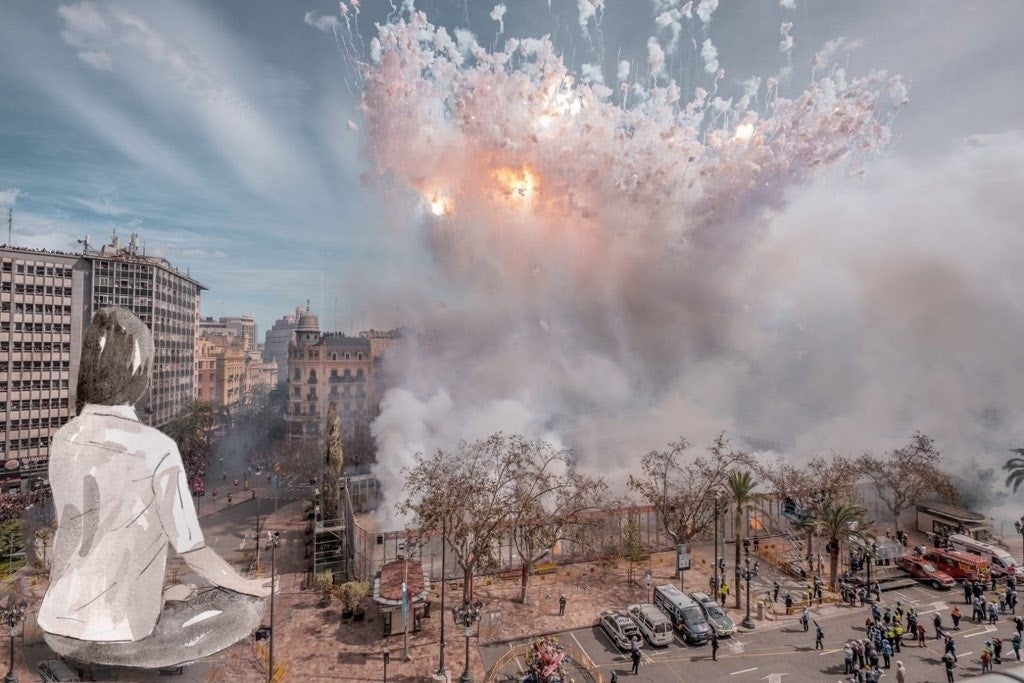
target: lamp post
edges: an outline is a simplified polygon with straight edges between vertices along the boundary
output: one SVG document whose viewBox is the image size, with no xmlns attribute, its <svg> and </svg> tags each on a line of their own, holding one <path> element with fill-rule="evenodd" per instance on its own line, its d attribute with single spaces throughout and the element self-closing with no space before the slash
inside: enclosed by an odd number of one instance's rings
<svg viewBox="0 0 1024 683">
<path fill-rule="evenodd" d="M 1024 515 L 1020 519 L 1014 522 L 1014 526 L 1017 532 L 1022 538 L 1022 551 L 1024 551 Z M 1021 556 L 1024 558 L 1024 555 Z"/>
<path fill-rule="evenodd" d="M 442 617 L 440 621 L 439 665 L 438 676 L 445 677 L 446 673 L 445 662 L 445 621 L 443 617 L 445 610 L 446 568 L 446 517 L 442 516 L 442 552 L 440 609 Z"/>
<path fill-rule="evenodd" d="M 714 495 L 715 499 L 714 508 L 714 557 L 713 561 L 714 567 L 714 574 L 713 589 L 716 593 L 719 589 L 718 562 L 718 538 L 719 516 L 719 507 L 721 495 L 721 491 L 715 490 Z"/>
<path fill-rule="evenodd" d="M 747 537 L 743 539 L 744 551 L 744 563 L 743 578 L 746 582 L 746 614 L 740 625 L 747 629 L 751 629 L 756 628 L 751 616 L 750 605 L 750 583 L 752 579 L 758 575 L 758 563 L 755 561 L 755 566 L 751 569 L 749 552 L 750 548 L 750 541 Z"/>
<path fill-rule="evenodd" d="M 867 566 L 867 586 L 869 592 L 871 588 L 871 568 L 877 556 L 878 544 L 873 541 L 869 547 L 865 551 Z"/>
<path fill-rule="evenodd" d="M 464 603 L 462 607 L 452 607 L 453 621 L 465 629 L 465 668 L 459 680 L 462 683 L 473 683 L 474 677 L 470 670 L 469 655 L 469 644 L 473 625 L 480 621 L 481 617 L 481 612 L 483 605 L 478 599 L 475 603 Z"/>
<path fill-rule="evenodd" d="M 9 670 L 4 679 L 5 683 L 18 683 L 18 677 L 14 670 L 14 642 L 15 630 L 18 624 L 24 621 L 26 617 L 27 604 L 24 600 L 13 605 L 13 597 L 10 605 L 0 608 L 0 622 L 4 623 L 10 630 L 10 649 Z"/>
<path fill-rule="evenodd" d="M 280 542 L 280 532 L 274 532 L 270 538 L 268 545 L 271 552 L 272 565 L 271 582 L 270 609 L 270 626 L 269 653 L 268 682 L 272 683 L 274 679 L 274 612 L 276 585 L 276 549 Z"/>
<path fill-rule="evenodd" d="M 262 467 L 259 465 L 255 465 L 255 475 L 254 479 L 255 483 L 256 517 L 256 543 L 255 566 L 257 574 L 259 570 L 259 556 L 260 534 L 259 484 L 259 479 L 262 472 Z"/>
<path fill-rule="evenodd" d="M 390 659 L 390 653 L 389 649 L 385 647 L 382 652 L 384 669 L 383 678 L 384 683 L 386 683 L 387 679 L 387 669 Z"/>
</svg>

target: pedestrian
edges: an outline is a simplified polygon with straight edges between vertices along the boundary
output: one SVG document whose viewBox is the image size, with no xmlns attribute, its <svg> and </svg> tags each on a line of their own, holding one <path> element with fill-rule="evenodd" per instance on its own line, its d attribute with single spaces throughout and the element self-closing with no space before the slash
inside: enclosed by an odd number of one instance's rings
<svg viewBox="0 0 1024 683">
<path fill-rule="evenodd" d="M 1024 633 L 1024 617 L 1016 616 L 1014 619 L 1015 624 L 1018 634 Z"/>
<path fill-rule="evenodd" d="M 712 596 L 718 592 L 718 576 L 712 575 L 709 579 L 709 587 L 710 585 Z"/>
<path fill-rule="evenodd" d="M 711 640 L 712 660 L 717 662 L 717 653 L 719 649 L 719 640 L 717 634 L 712 630 Z"/>
<path fill-rule="evenodd" d="M 804 632 L 808 632 L 809 630 L 810 619 L 809 608 L 805 607 L 800 618 L 801 623 L 803 627 Z"/>
<path fill-rule="evenodd" d="M 906 683 L 906 669 L 902 661 L 897 661 L 896 675 L 897 677 L 896 679 L 897 683 Z"/>
<path fill-rule="evenodd" d="M 639 647 L 635 647 L 631 652 L 632 666 L 631 674 L 638 674 L 638 670 L 641 658 Z"/>
<path fill-rule="evenodd" d="M 993 664 L 1002 664 L 1001 654 L 1002 656 L 1002 638 L 994 637 L 992 641 L 993 653 Z"/>
<path fill-rule="evenodd" d="M 1012 645 L 1017 662 L 1021 661 L 1021 648 L 1022 638 L 1021 634 L 1018 632 L 1013 634 L 1012 641 Z"/>
<path fill-rule="evenodd" d="M 611 673 L 610 683 L 618 683 L 618 679 L 617 672 L 613 671 Z"/>
<path fill-rule="evenodd" d="M 881 590 L 879 582 L 875 581 L 873 585 L 872 590 L 876 597 L 876 601 L 881 601 Z"/>
<path fill-rule="evenodd" d="M 215 487 L 212 491 L 212 498 L 215 500 L 217 496 L 217 490 Z"/>
<path fill-rule="evenodd" d="M 893 649 L 891 644 L 888 640 L 884 640 L 882 644 L 882 652 L 884 663 L 884 667 L 887 669 L 891 668 L 891 658 L 893 653 Z"/>
<path fill-rule="evenodd" d="M 952 656 L 955 662 L 958 658 L 956 652 L 956 646 L 955 642 L 951 636 L 946 637 L 944 652 Z"/>
<path fill-rule="evenodd" d="M 785 602 L 786 612 L 787 616 L 791 614 L 791 612 L 793 605 L 793 599 L 791 594 L 787 593 L 785 596 Z"/>
<path fill-rule="evenodd" d="M 255 499 L 256 497 L 256 491 L 255 488 L 252 492 L 251 497 L 251 499 Z"/>
<path fill-rule="evenodd" d="M 780 585 L 776 579 L 773 583 L 773 602 L 778 602 L 779 597 Z"/>
<path fill-rule="evenodd" d="M 988 624 L 996 624 L 998 619 L 998 613 L 996 604 L 993 602 L 988 603 Z"/>
<path fill-rule="evenodd" d="M 564 616 L 567 599 L 563 593 L 558 600 L 559 606 L 559 616 Z"/>
<path fill-rule="evenodd" d="M 994 573 L 990 572 L 990 590 L 994 592 L 997 590 L 997 578 Z"/>
<path fill-rule="evenodd" d="M 926 647 L 926 629 L 924 624 L 919 623 L 917 627 L 917 638 L 919 647 Z"/>
<path fill-rule="evenodd" d="M 939 640 L 942 636 L 942 623 L 940 614 L 936 613 L 933 619 L 933 623 L 935 631 L 935 638 Z"/>
<path fill-rule="evenodd" d="M 853 649 L 851 644 L 848 640 L 843 649 L 844 657 L 844 675 L 850 675 L 853 671 L 854 663 L 853 665 L 854 657 Z"/>
<path fill-rule="evenodd" d="M 981 651 L 981 662 L 982 666 L 981 671 L 983 674 L 991 671 L 992 661 L 992 655 L 991 644 L 990 642 L 986 642 Z"/>
<path fill-rule="evenodd" d="M 954 683 L 954 671 L 956 664 L 955 659 L 947 652 L 943 657 L 943 661 L 945 668 L 947 679 L 947 683 Z"/>
<path fill-rule="evenodd" d="M 973 596 L 971 585 L 965 578 L 962 583 L 963 590 L 964 594 L 964 600 L 965 604 L 971 604 Z"/>
<path fill-rule="evenodd" d="M 232 504 L 232 495 L 230 492 L 227 497 L 227 503 L 228 505 Z"/>
<path fill-rule="evenodd" d="M 962 617 L 962 614 L 958 606 L 954 606 L 951 612 L 951 617 L 955 631 L 960 630 L 960 621 Z"/>
<path fill-rule="evenodd" d="M 816 628 L 815 645 L 815 649 L 823 649 L 823 639 L 824 635 L 823 630 L 821 626 L 815 622 Z"/>
<path fill-rule="evenodd" d="M 724 606 L 726 602 L 729 592 L 729 587 L 725 579 L 723 577 L 719 588 L 720 604 Z"/>
</svg>

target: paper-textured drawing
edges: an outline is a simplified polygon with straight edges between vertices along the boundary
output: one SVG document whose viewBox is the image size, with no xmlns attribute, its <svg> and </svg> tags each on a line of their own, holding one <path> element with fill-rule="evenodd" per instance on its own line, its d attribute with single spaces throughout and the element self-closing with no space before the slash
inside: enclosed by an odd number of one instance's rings
<svg viewBox="0 0 1024 683">
<path fill-rule="evenodd" d="M 241 577 L 205 543 L 175 441 L 139 421 L 134 405 L 145 395 L 152 367 L 153 341 L 147 326 L 126 309 L 106 308 L 96 313 L 84 339 L 78 386 L 79 415 L 54 434 L 49 465 L 49 475 L 58 521 L 49 586 L 37 617 L 48 644 L 57 654 L 85 663 L 143 668 L 172 667 L 213 654 L 248 636 L 259 623 L 269 586 Z M 164 581 L 169 544 L 196 573 L 214 585 L 180 601 L 165 600 Z"/>
</svg>

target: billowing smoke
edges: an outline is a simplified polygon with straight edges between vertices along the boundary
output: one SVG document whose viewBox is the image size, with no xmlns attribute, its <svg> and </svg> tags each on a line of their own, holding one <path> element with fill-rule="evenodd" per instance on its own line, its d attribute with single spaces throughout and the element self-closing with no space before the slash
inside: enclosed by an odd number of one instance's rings
<svg viewBox="0 0 1024 683">
<path fill-rule="evenodd" d="M 445 32 L 419 13 L 380 27 L 363 74 L 364 130 L 371 169 L 366 179 L 392 206 L 402 273 L 387 302 L 421 336 L 388 358 L 397 387 L 386 395 L 374 431 L 380 448 L 378 473 L 392 497 L 400 492 L 399 472 L 412 455 L 501 430 L 554 440 L 574 449 L 582 466 L 616 477 L 644 452 L 679 436 L 704 444 L 718 431 L 772 441 L 793 454 L 890 448 L 920 428 L 953 458 L 991 457 L 1024 436 L 1014 411 L 1024 400 L 1021 283 L 1014 259 L 1022 250 L 1020 229 L 1023 140 L 1016 137 L 976 141 L 923 169 L 876 155 L 890 140 L 890 115 L 907 101 L 901 80 L 878 72 L 856 77 L 833 65 L 816 64 L 820 79 L 790 99 L 779 95 L 775 80 L 751 78 L 736 101 L 700 89 L 686 94 L 665 76 L 614 91 L 595 79 L 572 75 L 549 40 L 508 39 L 503 50 L 489 52 Z M 717 3 L 701 2 L 696 10 L 705 24 Z M 618 81 L 628 76 L 628 64 L 618 64 Z"/>
</svg>

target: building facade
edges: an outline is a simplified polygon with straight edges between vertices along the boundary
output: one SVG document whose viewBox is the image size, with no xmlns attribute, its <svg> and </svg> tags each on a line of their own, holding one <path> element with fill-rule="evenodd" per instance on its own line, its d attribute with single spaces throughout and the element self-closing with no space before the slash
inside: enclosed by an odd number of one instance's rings
<svg viewBox="0 0 1024 683">
<path fill-rule="evenodd" d="M 287 370 L 289 355 L 289 346 L 294 341 L 298 318 L 307 310 L 301 306 L 296 308 L 296 315 L 287 315 L 275 321 L 271 329 L 266 332 L 263 350 L 263 360 L 268 361 L 276 361 L 278 370 L 277 385 L 285 384 L 288 380 Z"/>
<path fill-rule="evenodd" d="M 77 255 L 46 251 L 5 247 L 0 250 L 0 464 L 0 485 L 5 490 L 41 486 L 46 480 L 49 446 L 53 433 L 75 415 L 77 374 L 83 330 L 83 297 L 86 266 Z"/>
<path fill-rule="evenodd" d="M 321 334 L 317 317 L 307 308 L 297 319 L 294 341 L 289 348 L 287 371 L 288 400 L 285 418 L 291 439 L 320 438 L 324 434 L 330 404 L 335 402 L 344 433 L 351 434 L 356 425 L 372 420 L 384 388 L 383 361 L 386 351 L 402 338 L 401 330 L 361 332 L 357 337 L 336 333 Z"/>
<path fill-rule="evenodd" d="M 155 354 L 152 388 L 139 406 L 140 419 L 158 428 L 170 422 L 193 397 L 194 355 L 197 315 L 202 284 L 173 268 L 167 261 L 139 254 L 135 234 L 126 248 L 121 248 L 115 235 L 111 244 L 94 251 L 85 241 L 85 254 L 79 254 L 0 246 L 0 464 L 0 487 L 11 490 L 45 484 L 50 441 L 54 432 L 76 414 L 76 390 L 82 338 L 94 312 L 105 306 L 119 305 L 133 312 L 153 330 Z"/>
</svg>

